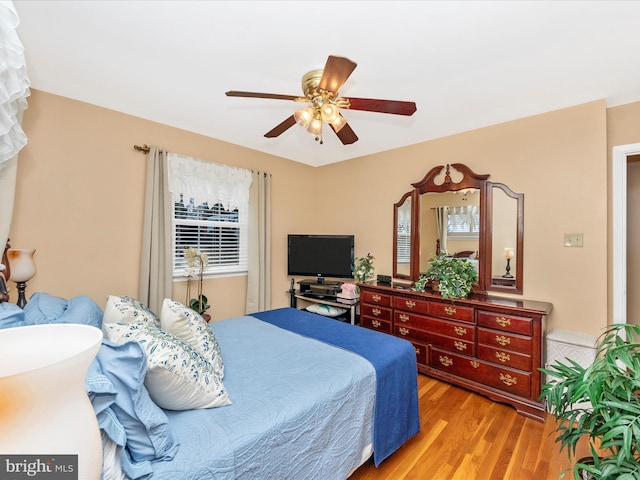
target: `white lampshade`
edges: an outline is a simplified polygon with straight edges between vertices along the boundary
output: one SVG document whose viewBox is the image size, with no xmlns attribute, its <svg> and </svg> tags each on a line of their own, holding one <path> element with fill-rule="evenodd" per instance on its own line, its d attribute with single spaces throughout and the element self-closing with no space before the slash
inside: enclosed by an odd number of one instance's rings
<svg viewBox="0 0 640 480">
<path fill-rule="evenodd" d="M 77 479 L 99 480 L 102 464 L 102 447 L 98 422 L 92 405 L 85 388 L 85 378 L 90 364 L 100 348 L 103 335 L 101 330 L 91 326 L 75 324 L 41 324 L 0 330 L 0 396 L 2 400 L 0 420 L 0 450 L 1 454 L 28 455 L 42 455 L 45 459 L 61 455 L 78 455 Z"/>
<path fill-rule="evenodd" d="M 319 118 L 314 118 L 310 123 L 307 129 L 307 131 L 313 135 L 318 136 L 322 135 L 322 120 Z"/>
<path fill-rule="evenodd" d="M 7 254 L 11 271 L 11 275 L 10 279 L 16 282 L 26 282 L 30 280 L 35 276 L 36 270 L 36 266 L 33 257 L 36 249 L 9 249 Z"/>
<path fill-rule="evenodd" d="M 505 259 L 509 259 L 513 258 L 515 253 L 513 248 L 505 248 L 504 251 L 504 255 Z"/>
<path fill-rule="evenodd" d="M 336 118 L 332 123 L 331 121 L 331 125 L 336 133 L 340 131 L 347 123 L 347 121 L 344 117 L 339 114 L 338 114 Z"/>
<path fill-rule="evenodd" d="M 320 110 L 322 120 L 328 123 L 332 123 L 336 120 L 339 115 L 339 109 L 335 103 L 325 102 L 322 106 Z"/>
<path fill-rule="evenodd" d="M 309 124 L 309 123 L 313 118 L 313 107 L 307 107 L 303 109 L 294 112 L 294 119 L 301 127 L 306 128 Z"/>
</svg>

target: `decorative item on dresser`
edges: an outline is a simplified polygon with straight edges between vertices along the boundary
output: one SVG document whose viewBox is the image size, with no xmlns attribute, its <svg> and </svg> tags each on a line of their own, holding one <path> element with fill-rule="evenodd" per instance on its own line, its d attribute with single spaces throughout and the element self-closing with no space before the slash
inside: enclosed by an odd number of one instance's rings
<svg viewBox="0 0 640 480">
<path fill-rule="evenodd" d="M 467 299 L 447 300 L 437 293 L 417 292 L 395 286 L 359 284 L 361 295 L 361 326 L 405 338 L 413 344 L 420 372 L 487 396 L 495 401 L 511 404 L 523 415 L 542 421 L 545 417 L 545 405 L 539 400 L 543 378 L 538 368 L 543 368 L 543 336 L 545 318 L 553 306 L 549 303 L 472 294 Z"/>
</svg>

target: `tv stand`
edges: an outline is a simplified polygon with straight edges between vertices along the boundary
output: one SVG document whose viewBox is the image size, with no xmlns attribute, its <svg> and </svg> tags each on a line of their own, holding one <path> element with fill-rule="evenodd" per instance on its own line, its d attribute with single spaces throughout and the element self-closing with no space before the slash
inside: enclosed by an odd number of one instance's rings
<svg viewBox="0 0 640 480">
<path fill-rule="evenodd" d="M 298 300 L 304 301 L 304 305 L 299 308 L 303 309 L 310 303 L 328 305 L 348 309 L 349 313 L 350 323 L 355 326 L 356 309 L 359 303 L 359 298 L 351 300 L 336 298 L 335 295 L 332 297 L 327 296 L 323 298 L 320 298 L 294 290 L 289 290 L 291 302 L 290 303 L 292 308 L 298 308 Z"/>
<path fill-rule="evenodd" d="M 300 288 L 300 293 L 311 292 L 326 296 L 332 296 L 335 298 L 337 293 L 341 291 L 342 282 L 328 280 L 322 277 L 311 279 L 305 279 L 298 281 Z"/>
</svg>

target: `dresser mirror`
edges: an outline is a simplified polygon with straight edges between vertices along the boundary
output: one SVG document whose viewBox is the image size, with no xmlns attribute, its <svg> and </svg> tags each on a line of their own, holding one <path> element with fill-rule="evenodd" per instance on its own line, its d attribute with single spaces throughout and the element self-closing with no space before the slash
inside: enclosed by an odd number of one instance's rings
<svg viewBox="0 0 640 480">
<path fill-rule="evenodd" d="M 487 182 L 487 223 L 486 248 L 491 254 L 490 271 L 488 268 L 485 280 L 488 289 L 513 293 L 522 293 L 523 245 L 523 231 L 524 195 L 513 192 L 509 187 L 501 183 Z"/>
<path fill-rule="evenodd" d="M 517 194 L 504 184 L 488 182 L 489 174 L 477 174 L 463 164 L 452 164 L 432 168 L 420 182 L 412 184 L 413 190 L 406 193 L 394 207 L 394 235 L 393 272 L 394 278 L 415 280 L 429 267 L 429 259 L 441 252 L 469 259 L 477 265 L 479 276 L 478 284 L 474 290 L 481 293 L 488 290 L 522 293 L 523 265 L 523 194 Z"/>
<path fill-rule="evenodd" d="M 403 196 L 398 203 L 394 204 L 394 231 L 393 274 L 394 278 L 409 279 L 414 279 L 416 274 L 415 269 L 415 262 L 412 262 L 412 246 L 415 242 L 414 214 L 416 211 L 413 207 L 415 194 L 412 190 Z"/>
</svg>

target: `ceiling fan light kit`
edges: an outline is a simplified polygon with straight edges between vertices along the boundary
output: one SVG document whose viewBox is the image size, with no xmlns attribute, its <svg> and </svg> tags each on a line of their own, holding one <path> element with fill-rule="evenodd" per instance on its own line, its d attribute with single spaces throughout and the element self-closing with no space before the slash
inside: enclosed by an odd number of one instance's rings
<svg viewBox="0 0 640 480">
<path fill-rule="evenodd" d="M 322 130 L 323 122 L 329 125 L 344 145 L 355 143 L 359 139 L 348 124 L 347 119 L 341 115 L 340 109 L 349 109 L 409 116 L 416 112 L 416 104 L 412 102 L 374 99 L 338 97 L 338 92 L 358 64 L 344 57 L 329 56 L 326 63 L 324 70 L 314 70 L 305 74 L 302 79 L 302 89 L 304 93 L 304 97 L 276 94 L 236 91 L 227 91 L 226 96 L 289 100 L 300 102 L 311 103 L 307 107 L 297 110 L 289 117 L 264 135 L 268 138 L 275 138 L 296 124 L 306 129 L 322 144 Z"/>
</svg>

